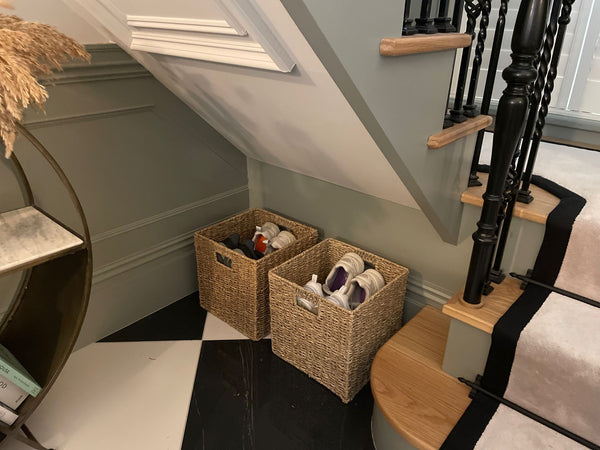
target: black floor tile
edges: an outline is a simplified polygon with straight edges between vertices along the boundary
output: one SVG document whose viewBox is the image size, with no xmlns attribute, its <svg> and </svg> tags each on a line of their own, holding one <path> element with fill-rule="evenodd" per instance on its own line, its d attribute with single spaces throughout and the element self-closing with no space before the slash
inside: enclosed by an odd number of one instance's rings
<svg viewBox="0 0 600 450">
<path fill-rule="evenodd" d="M 268 340 L 259 342 L 245 341 L 203 341 L 188 417 L 182 450 L 218 449 L 293 450 L 329 449 L 360 450 L 373 449 L 370 426 L 373 403 L 370 387 L 366 386 L 349 405 L 344 405 L 339 398 L 325 388 L 273 354 Z"/>
<path fill-rule="evenodd" d="M 100 342 L 158 341 L 169 340 L 201 340 L 206 317 L 206 311 L 199 304 L 198 293 L 194 293 L 120 330 L 101 340 Z"/>
</svg>

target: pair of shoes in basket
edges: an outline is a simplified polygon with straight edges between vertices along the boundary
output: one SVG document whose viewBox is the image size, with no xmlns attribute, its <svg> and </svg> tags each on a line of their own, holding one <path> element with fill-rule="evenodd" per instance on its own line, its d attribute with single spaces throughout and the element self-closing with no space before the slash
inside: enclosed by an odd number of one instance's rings
<svg viewBox="0 0 600 450">
<path fill-rule="evenodd" d="M 271 222 L 267 222 L 260 227 L 257 226 L 254 236 L 252 240 L 254 244 L 254 250 L 261 253 L 263 256 L 269 254 L 290 244 L 296 240 L 295 236 L 290 232 L 286 230 L 282 230 L 275 224 Z"/>
<path fill-rule="evenodd" d="M 225 246 L 235 252 L 255 260 L 261 259 L 264 255 L 261 253 L 254 250 L 254 241 L 248 239 L 242 242 L 239 233 L 234 233 L 219 243 Z"/>
<path fill-rule="evenodd" d="M 304 285 L 304 288 L 344 308 L 351 310 L 356 308 L 379 290 L 385 285 L 385 281 L 382 275 L 374 269 L 370 269 L 364 270 L 364 261 L 356 253 L 350 252 L 344 255 L 334 266 L 328 275 L 325 281 L 322 285 L 317 281 L 317 275 L 312 275 L 311 281 Z M 304 299 L 298 298 L 298 304 L 310 310 L 314 309 L 313 304 Z M 309 303 L 311 307 L 307 307 Z"/>
</svg>

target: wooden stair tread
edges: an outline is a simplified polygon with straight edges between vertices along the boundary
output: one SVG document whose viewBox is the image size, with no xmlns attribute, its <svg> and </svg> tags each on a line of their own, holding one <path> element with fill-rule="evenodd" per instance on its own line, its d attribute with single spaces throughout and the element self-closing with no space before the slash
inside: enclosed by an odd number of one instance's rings
<svg viewBox="0 0 600 450">
<path fill-rule="evenodd" d="M 513 212 L 513 217 L 519 217 L 536 223 L 545 224 L 549 213 L 559 204 L 560 200 L 556 197 L 548 192 L 532 184 L 531 183 L 530 188 L 534 200 L 529 204 L 517 202 Z M 488 179 L 489 174 L 479 172 L 478 177 L 483 186 L 469 187 L 462 195 L 460 200 L 464 203 L 482 207 L 483 203 L 482 195 L 484 194 Z"/>
<path fill-rule="evenodd" d="M 485 115 L 480 115 L 468 119 L 464 122 L 455 124 L 429 137 L 428 142 L 428 147 L 431 149 L 438 149 L 487 127 L 492 123 L 492 117 Z"/>
<path fill-rule="evenodd" d="M 82 239 L 78 237 L 35 208 L 30 206 L 0 214 L 0 274 L 32 266 L 69 252 L 84 245 Z"/>
<path fill-rule="evenodd" d="M 398 56 L 448 50 L 466 47 L 471 44 L 471 36 L 464 33 L 440 33 L 436 34 L 428 35 L 419 34 L 394 38 L 383 38 L 380 43 L 380 55 L 385 56 Z"/>
<path fill-rule="evenodd" d="M 431 449 L 438 449 L 470 403 L 469 388 L 462 384 L 458 380 L 442 371 L 442 363 L 450 322 L 450 318 L 434 307 L 426 306 L 380 349 L 374 360 L 371 371 L 371 387 L 375 401 L 388 422 L 407 441 L 418 448 Z"/>
<path fill-rule="evenodd" d="M 443 307 L 443 313 L 450 317 L 457 319 L 487 333 L 491 334 L 496 323 L 499 319 L 510 307 L 523 292 L 520 288 L 521 281 L 508 277 L 499 285 L 494 284 L 494 290 L 487 296 L 482 296 L 483 307 L 474 307 L 467 304 L 461 300 L 464 292 L 464 289 L 452 297 Z"/>
</svg>

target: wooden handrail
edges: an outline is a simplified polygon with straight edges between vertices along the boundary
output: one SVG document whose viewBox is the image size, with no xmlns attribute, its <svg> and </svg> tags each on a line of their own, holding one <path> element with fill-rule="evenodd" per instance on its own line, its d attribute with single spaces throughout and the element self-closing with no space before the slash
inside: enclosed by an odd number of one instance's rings
<svg viewBox="0 0 600 450">
<path fill-rule="evenodd" d="M 461 48 L 471 45 L 471 36 L 463 33 L 442 33 L 444 34 L 424 35 L 420 34 L 395 38 L 383 38 L 380 43 L 380 55 L 385 56 L 398 56 L 431 52 Z"/>
<path fill-rule="evenodd" d="M 460 124 L 456 124 L 437 133 L 429 137 L 428 142 L 428 147 L 431 149 L 439 149 L 457 140 L 467 136 L 487 127 L 492 123 L 492 117 L 485 115 L 481 115 L 468 119 Z"/>
</svg>

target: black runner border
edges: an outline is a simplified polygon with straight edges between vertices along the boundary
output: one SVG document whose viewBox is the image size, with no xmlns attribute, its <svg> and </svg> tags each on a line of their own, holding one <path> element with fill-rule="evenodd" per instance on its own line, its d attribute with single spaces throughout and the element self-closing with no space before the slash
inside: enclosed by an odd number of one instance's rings
<svg viewBox="0 0 600 450">
<path fill-rule="evenodd" d="M 492 334 L 492 342 L 481 386 L 497 395 L 503 396 L 507 386 L 515 354 L 517 342 L 522 331 L 544 303 L 551 291 L 534 285 L 529 285 L 522 294 L 496 324 Z M 545 178 L 533 175 L 532 183 L 558 197 L 561 201 L 548 216 L 543 241 L 534 266 L 532 278 L 543 283 L 554 285 L 565 255 L 574 222 L 586 203 L 585 199 L 577 194 Z M 478 392 L 469 406 L 448 436 L 441 449 L 452 450 L 474 448 L 500 404 Z M 486 171 L 490 167 L 480 166 L 480 171 Z"/>
</svg>

